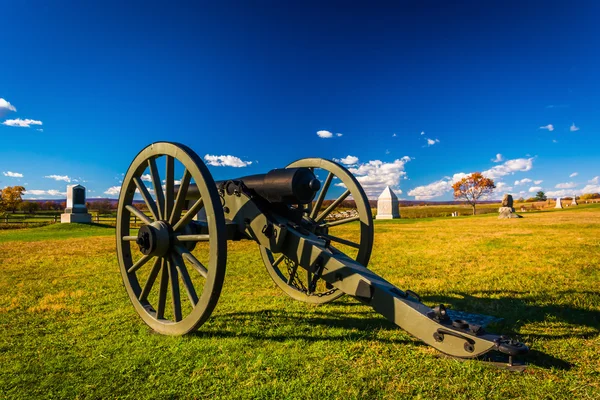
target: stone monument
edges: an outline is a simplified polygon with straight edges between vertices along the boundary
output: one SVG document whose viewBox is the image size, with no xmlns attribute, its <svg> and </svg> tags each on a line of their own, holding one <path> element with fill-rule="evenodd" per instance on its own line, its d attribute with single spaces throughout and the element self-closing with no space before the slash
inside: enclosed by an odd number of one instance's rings
<svg viewBox="0 0 600 400">
<path fill-rule="evenodd" d="M 388 185 L 386 187 L 378 198 L 377 203 L 377 212 L 376 219 L 393 219 L 400 218 L 398 199 L 394 193 Z"/>
<path fill-rule="evenodd" d="M 88 213 L 86 206 L 86 188 L 80 185 L 75 185 L 73 186 L 67 186 L 67 192 L 66 207 L 65 211 L 61 216 L 61 223 L 91 223 L 91 214 Z"/>
<path fill-rule="evenodd" d="M 572 201 L 571 206 L 578 206 L 578 203 L 576 199 L 576 197 L 574 194 Z"/>
<path fill-rule="evenodd" d="M 556 200 L 556 204 L 555 208 L 560 209 L 564 208 L 563 207 L 561 202 L 561 198 L 559 197 L 558 196 Z"/>
<path fill-rule="evenodd" d="M 499 219 L 516 218 L 523 218 L 516 214 L 513 205 L 513 197 L 509 194 L 505 194 L 503 198 L 501 207 L 499 209 Z"/>
</svg>

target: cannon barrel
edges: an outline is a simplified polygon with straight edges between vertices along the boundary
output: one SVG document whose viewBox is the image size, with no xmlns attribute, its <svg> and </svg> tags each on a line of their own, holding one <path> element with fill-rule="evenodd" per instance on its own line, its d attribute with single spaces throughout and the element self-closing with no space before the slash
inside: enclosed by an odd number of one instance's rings
<svg viewBox="0 0 600 400">
<path fill-rule="evenodd" d="M 273 203 L 298 204 L 307 204 L 313 201 L 315 195 L 321 187 L 320 182 L 316 177 L 311 169 L 307 168 L 289 168 L 287 169 L 275 169 L 263 174 L 252 175 L 239 178 L 216 182 L 217 186 L 229 181 L 241 181 L 249 189 L 259 196 Z M 190 200 L 199 198 L 198 187 L 194 184 L 190 184 L 187 192 L 186 199 Z M 176 186 L 174 191 L 178 192 L 180 186 Z"/>
</svg>

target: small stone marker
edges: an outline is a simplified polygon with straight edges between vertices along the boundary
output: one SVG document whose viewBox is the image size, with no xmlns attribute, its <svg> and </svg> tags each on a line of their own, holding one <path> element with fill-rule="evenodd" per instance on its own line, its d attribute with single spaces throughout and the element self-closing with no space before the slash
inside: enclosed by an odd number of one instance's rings
<svg viewBox="0 0 600 400">
<path fill-rule="evenodd" d="M 556 204 L 555 208 L 560 209 L 564 208 L 563 207 L 561 202 L 561 198 L 559 197 L 558 196 L 556 200 Z"/>
<path fill-rule="evenodd" d="M 91 214 L 88 213 L 86 206 L 86 188 L 80 185 L 67 186 L 67 196 L 65 213 L 61 214 L 61 223 L 91 223 Z"/>
<path fill-rule="evenodd" d="M 377 212 L 376 219 L 393 219 L 400 218 L 398 199 L 394 193 L 388 185 L 386 187 L 378 198 L 377 205 Z"/>
<path fill-rule="evenodd" d="M 514 209 L 513 206 L 513 200 L 512 195 L 508 194 L 505 194 L 502 201 L 502 205 L 499 209 L 499 219 L 518 218 L 522 218 L 522 217 L 516 214 Z"/>
<path fill-rule="evenodd" d="M 575 197 L 574 195 L 572 201 L 571 206 L 578 206 L 578 203 L 576 199 L 576 195 Z"/>
</svg>

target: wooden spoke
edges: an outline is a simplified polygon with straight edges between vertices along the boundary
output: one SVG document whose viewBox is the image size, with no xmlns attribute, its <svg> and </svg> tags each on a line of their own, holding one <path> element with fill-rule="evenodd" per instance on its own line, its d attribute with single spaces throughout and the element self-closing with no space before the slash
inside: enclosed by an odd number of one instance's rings
<svg viewBox="0 0 600 400">
<path fill-rule="evenodd" d="M 149 255 L 144 255 L 134 264 L 127 270 L 128 273 L 132 273 L 136 271 L 148 262 L 153 256 Z"/>
<path fill-rule="evenodd" d="M 175 246 L 175 249 L 179 255 L 192 264 L 193 267 L 206 279 L 208 275 L 208 270 L 204 266 L 196 257 L 185 248 L 181 246 Z"/>
<path fill-rule="evenodd" d="M 174 203 L 174 158 L 167 155 L 166 158 L 165 181 L 165 210 L 163 215 L 163 219 L 168 220 L 172 214 Z"/>
<path fill-rule="evenodd" d="M 155 260 L 154 264 L 145 284 L 142 291 L 138 297 L 140 301 L 146 301 L 149 294 L 160 271 L 162 262 L 162 258 L 158 257 Z"/>
<path fill-rule="evenodd" d="M 139 177 L 134 177 L 133 179 L 136 186 L 152 215 L 155 221 L 159 220 L 159 216 L 155 201 L 152 198 L 146 186 L 143 182 Z"/>
<path fill-rule="evenodd" d="M 171 288 L 171 295 L 173 311 L 173 319 L 177 322 L 182 320 L 182 315 L 180 293 L 178 276 L 178 272 L 176 267 L 172 260 L 168 259 L 167 262 L 168 266 L 170 286 Z"/>
<path fill-rule="evenodd" d="M 122 239 L 124 241 L 135 241 L 137 240 L 137 236 L 123 236 Z"/>
<path fill-rule="evenodd" d="M 352 247 L 359 249 L 360 248 L 360 244 L 351 241 L 327 234 L 328 235 L 322 235 L 326 238 L 332 241 Z"/>
<path fill-rule="evenodd" d="M 320 192 L 316 202 L 310 214 L 310 218 L 314 219 L 319 211 L 321 207 L 334 175 L 332 172 L 329 172 L 324 183 L 323 187 Z"/>
<path fill-rule="evenodd" d="M 164 314 L 166 303 L 167 292 L 168 288 L 169 278 L 168 268 L 166 260 L 163 257 L 161 260 L 161 265 L 162 271 L 160 283 L 159 294 L 156 317 L 158 319 L 164 319 Z"/>
<path fill-rule="evenodd" d="M 168 222 L 172 225 L 178 221 L 181 216 L 182 209 L 185 203 L 185 200 L 191 179 L 191 173 L 186 169 L 183 174 L 173 209 Z"/>
<path fill-rule="evenodd" d="M 296 264 L 295 262 L 294 265 L 291 270 L 290 275 L 287 282 L 289 286 L 290 285 L 291 285 L 294 280 L 295 277 L 297 272 L 298 266 L 297 262 Z"/>
<path fill-rule="evenodd" d="M 194 242 L 205 241 L 209 241 L 210 237 L 208 234 L 189 235 L 185 235 L 181 234 L 183 235 L 176 235 L 175 237 L 178 241 L 183 242 Z"/>
<path fill-rule="evenodd" d="M 196 292 L 188 272 L 184 262 L 182 258 L 177 253 L 172 255 L 173 262 L 174 262 L 181 277 L 185 289 L 191 304 L 195 307 L 198 302 L 198 296 Z"/>
<path fill-rule="evenodd" d="M 285 256 L 283 254 L 281 255 L 273 262 L 273 266 L 276 267 L 284 260 Z"/>
<path fill-rule="evenodd" d="M 149 158 L 148 162 L 151 174 L 152 181 L 154 188 L 156 198 L 158 205 L 158 213 L 159 219 L 164 219 L 163 214 L 165 207 L 165 203 L 164 194 L 162 190 L 162 186 L 156 163 L 155 158 Z"/>
<path fill-rule="evenodd" d="M 127 204 L 126 209 L 135 215 L 146 224 L 149 225 L 153 222 L 146 216 L 146 215 L 136 208 L 131 205 L 128 205 Z"/>
<path fill-rule="evenodd" d="M 350 195 L 350 190 L 348 189 L 338 198 L 322 213 L 315 219 L 315 222 L 319 222 L 325 218 L 334 209 L 343 201 Z"/>
<path fill-rule="evenodd" d="M 307 293 L 310 294 L 312 292 L 311 287 L 312 277 L 312 273 L 308 271 L 307 272 L 307 284 L 306 289 L 307 287 Z"/>
<path fill-rule="evenodd" d="M 338 226 L 344 224 L 360 220 L 360 216 L 356 216 L 354 217 L 348 218 L 330 222 L 327 223 L 320 226 L 329 227 Z"/>
<path fill-rule="evenodd" d="M 173 231 L 176 231 L 182 228 L 188 224 L 200 210 L 203 206 L 203 198 L 199 198 L 186 213 L 173 227 Z"/>
</svg>

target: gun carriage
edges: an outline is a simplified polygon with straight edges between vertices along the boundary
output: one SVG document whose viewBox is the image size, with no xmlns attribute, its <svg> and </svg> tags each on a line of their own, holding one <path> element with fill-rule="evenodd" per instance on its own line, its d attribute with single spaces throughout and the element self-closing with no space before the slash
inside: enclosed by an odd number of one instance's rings
<svg viewBox="0 0 600 400">
<path fill-rule="evenodd" d="M 374 225 L 368 200 L 358 181 L 346 168 L 329 160 L 313 158 L 299 160 L 282 169 L 276 169 L 264 174 L 216 182 L 200 157 L 188 147 L 177 143 L 157 142 L 143 149 L 132 162 L 123 181 L 119 199 L 116 231 L 118 259 L 124 284 L 131 301 L 143 321 L 160 334 L 183 335 L 197 329 L 209 318 L 219 299 L 225 275 L 228 240 L 252 240 L 257 243 L 267 271 L 277 286 L 293 299 L 316 304 L 331 302 L 345 294 L 357 299 L 416 337 L 447 355 L 462 358 L 474 358 L 493 350 L 511 357 L 528 353 L 527 346 L 510 338 L 490 333 L 476 323 L 451 318 L 443 305 L 431 308 L 422 303 L 418 295 L 409 290 L 401 290 L 367 268 L 373 245 Z M 350 195 L 355 203 L 356 214 L 337 220 L 327 219 Z M 325 200 L 328 192 L 336 183 L 344 192 L 327 206 Z M 149 211 L 149 216 L 133 206 L 136 193 L 142 197 Z M 132 213 L 143 222 L 136 235 L 131 235 L 130 220 Z M 157 161 L 164 161 L 164 182 L 160 176 Z M 352 232 L 344 236 L 335 233 L 340 227 Z M 155 192 L 145 186 L 144 180 L 151 181 Z"/>
</svg>

